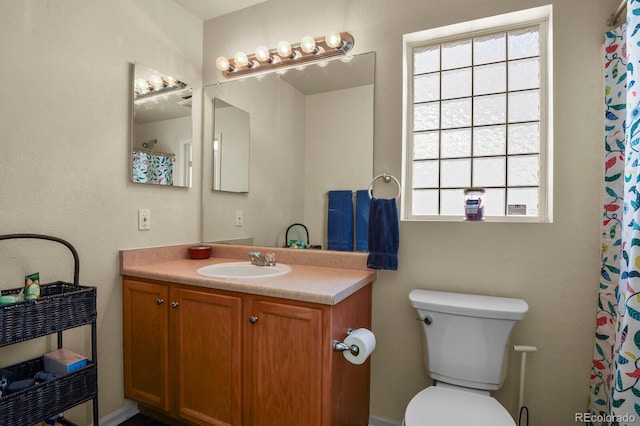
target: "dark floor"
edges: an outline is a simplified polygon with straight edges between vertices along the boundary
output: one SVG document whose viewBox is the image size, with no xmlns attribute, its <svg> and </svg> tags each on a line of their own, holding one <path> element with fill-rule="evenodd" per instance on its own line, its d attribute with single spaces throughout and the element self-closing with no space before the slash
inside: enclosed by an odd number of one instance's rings
<svg viewBox="0 0 640 426">
<path fill-rule="evenodd" d="M 167 426 L 166 424 L 158 421 L 146 416 L 140 412 L 119 425 L 122 426 Z"/>
</svg>

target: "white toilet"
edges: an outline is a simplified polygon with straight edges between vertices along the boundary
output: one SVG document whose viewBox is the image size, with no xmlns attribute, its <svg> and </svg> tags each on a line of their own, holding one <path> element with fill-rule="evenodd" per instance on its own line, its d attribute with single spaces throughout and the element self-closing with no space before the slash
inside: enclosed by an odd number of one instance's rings
<svg viewBox="0 0 640 426">
<path fill-rule="evenodd" d="M 417 311 L 422 322 L 426 346 L 423 352 L 425 364 L 435 385 L 422 390 L 411 400 L 405 412 L 404 426 L 485 426 L 514 426 L 515 422 L 505 408 L 488 393 L 503 386 L 506 374 L 511 332 L 516 321 L 523 319 L 528 309 L 527 303 L 520 299 L 431 291 L 418 289 L 409 292 L 410 303 Z"/>
</svg>

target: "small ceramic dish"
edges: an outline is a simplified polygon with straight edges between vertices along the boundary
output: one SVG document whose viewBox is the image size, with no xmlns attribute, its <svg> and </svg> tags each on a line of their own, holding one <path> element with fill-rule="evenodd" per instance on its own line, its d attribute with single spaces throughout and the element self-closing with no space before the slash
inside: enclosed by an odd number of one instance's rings
<svg viewBox="0 0 640 426">
<path fill-rule="evenodd" d="M 203 245 L 199 245 L 197 246 L 192 246 L 188 247 L 189 255 L 191 259 L 207 259 L 210 257 L 211 251 L 211 247 L 209 246 Z"/>
</svg>

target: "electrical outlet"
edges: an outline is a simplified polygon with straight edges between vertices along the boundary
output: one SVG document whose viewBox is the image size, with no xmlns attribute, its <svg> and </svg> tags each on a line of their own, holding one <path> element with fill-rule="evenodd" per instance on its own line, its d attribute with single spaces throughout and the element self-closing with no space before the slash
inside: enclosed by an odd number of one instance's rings
<svg viewBox="0 0 640 426">
<path fill-rule="evenodd" d="M 238 228 L 239 227 L 243 226 L 243 214 L 242 210 L 236 210 L 235 220 L 235 224 Z"/>
<path fill-rule="evenodd" d="M 141 230 L 149 230 L 151 229 L 150 214 L 150 210 L 148 209 L 139 209 L 138 212 L 138 229 Z"/>
</svg>

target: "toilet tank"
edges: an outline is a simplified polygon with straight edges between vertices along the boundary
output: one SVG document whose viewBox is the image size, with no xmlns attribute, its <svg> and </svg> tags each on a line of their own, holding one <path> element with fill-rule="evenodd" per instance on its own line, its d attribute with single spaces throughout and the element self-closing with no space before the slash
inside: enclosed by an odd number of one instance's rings
<svg viewBox="0 0 640 426">
<path fill-rule="evenodd" d="M 409 293 L 410 304 L 418 311 L 421 320 L 426 349 L 423 352 L 426 367 L 432 379 L 455 385 L 485 390 L 498 390 L 505 381 L 511 332 L 516 321 L 523 319 L 528 309 L 527 303 L 520 299 L 414 289 Z"/>
</svg>

